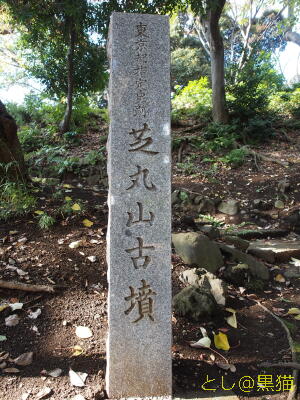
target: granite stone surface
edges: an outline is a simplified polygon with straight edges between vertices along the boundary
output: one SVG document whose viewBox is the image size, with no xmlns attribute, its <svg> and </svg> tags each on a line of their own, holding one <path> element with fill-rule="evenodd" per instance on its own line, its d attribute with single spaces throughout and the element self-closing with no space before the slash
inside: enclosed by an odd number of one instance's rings
<svg viewBox="0 0 300 400">
<path fill-rule="evenodd" d="M 169 22 L 166 16 L 139 14 L 113 13 L 111 17 L 108 50 L 110 61 L 110 80 L 109 95 L 110 129 L 108 142 L 109 216 L 107 239 L 108 248 L 107 253 L 109 290 L 108 307 L 109 329 L 107 345 L 107 357 L 106 388 L 110 398 L 148 397 L 171 396 L 171 369 L 171 192 L 170 95 Z"/>
</svg>

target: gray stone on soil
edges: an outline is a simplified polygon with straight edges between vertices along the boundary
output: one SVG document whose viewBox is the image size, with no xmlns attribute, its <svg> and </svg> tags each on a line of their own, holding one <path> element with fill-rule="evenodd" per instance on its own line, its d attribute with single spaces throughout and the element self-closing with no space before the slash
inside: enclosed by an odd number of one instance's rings
<svg viewBox="0 0 300 400">
<path fill-rule="evenodd" d="M 184 262 L 189 265 L 196 265 L 202 268 L 204 268 L 208 271 L 213 273 L 217 271 L 223 264 L 223 258 L 220 250 L 218 246 L 215 242 L 209 240 L 206 235 L 195 232 L 188 232 L 186 233 L 180 233 L 172 234 L 172 241 L 175 248 L 176 253 L 181 257 Z"/>
<path fill-rule="evenodd" d="M 296 258 L 300 256 L 300 241 L 287 241 L 271 240 L 269 241 L 260 241 L 252 242 L 249 247 L 248 251 L 249 253 L 265 259 L 269 257 L 271 263 L 277 261 L 287 261 L 292 257 L 296 257 Z"/>
<path fill-rule="evenodd" d="M 199 230 L 207 236 L 209 237 L 207 238 L 214 240 L 212 239 L 217 239 L 220 237 L 220 233 L 219 229 L 215 227 L 212 225 L 200 225 L 199 228 Z"/>
<path fill-rule="evenodd" d="M 172 205 L 176 204 L 176 203 L 180 202 L 179 195 L 179 190 L 174 190 L 171 195 L 171 201 Z"/>
<path fill-rule="evenodd" d="M 214 200 L 208 199 L 209 198 L 205 198 L 201 200 L 198 206 L 197 211 L 200 213 L 205 213 L 214 214 L 216 210 L 216 206 Z"/>
<path fill-rule="evenodd" d="M 110 120 L 110 130 L 108 142 L 109 218 L 107 239 L 108 245 L 107 253 L 109 290 L 108 303 L 109 328 L 107 346 L 107 364 L 106 387 L 110 398 L 147 397 L 172 396 L 171 323 L 171 195 L 170 174 L 171 176 L 170 109 L 169 25 L 167 16 L 140 14 L 113 13 L 111 18 L 108 51 L 110 62 L 109 102 Z"/>
<path fill-rule="evenodd" d="M 199 205 L 203 198 L 202 196 L 196 196 L 193 201 L 195 205 Z"/>
<path fill-rule="evenodd" d="M 213 296 L 206 291 L 194 286 L 188 286 L 180 291 L 173 299 L 173 304 L 175 313 L 181 316 L 189 318 L 195 321 L 200 322 L 203 317 L 207 317 L 212 316 L 218 314 L 219 308 Z"/>
<path fill-rule="evenodd" d="M 226 235 L 221 238 L 226 242 L 224 243 L 235 245 L 233 246 L 240 250 L 245 251 L 247 250 L 250 244 L 250 242 L 237 236 L 232 236 Z"/>
<path fill-rule="evenodd" d="M 251 229 L 253 230 L 248 230 L 232 231 L 229 236 L 235 236 L 240 237 L 247 240 L 263 238 L 274 238 L 286 236 L 289 232 L 288 230 L 284 229 L 260 229 L 255 230 Z M 222 236 L 227 236 L 229 235 L 225 232 Z"/>
<path fill-rule="evenodd" d="M 218 206 L 218 211 L 219 211 L 225 214 L 233 216 L 234 215 L 238 214 L 239 210 L 239 201 L 234 200 L 232 199 L 228 199 L 230 200 L 222 201 Z"/>
<path fill-rule="evenodd" d="M 249 266 L 246 264 L 237 264 L 239 265 L 232 266 L 228 266 L 225 270 L 223 274 L 224 279 L 228 280 L 227 281 L 232 283 L 237 286 L 245 286 L 250 279 L 250 273 Z"/>
<path fill-rule="evenodd" d="M 226 297 L 227 285 L 222 280 L 218 278 L 213 274 L 209 272 L 202 268 L 196 269 L 198 268 L 194 268 L 183 271 L 180 275 L 179 278 L 182 282 L 186 284 L 195 286 L 211 294 L 215 299 L 218 304 L 224 306 L 226 301 Z"/>
<path fill-rule="evenodd" d="M 255 259 L 252 255 L 244 253 L 230 246 L 223 244 L 219 244 L 221 250 L 223 254 L 229 255 L 232 260 L 241 264 L 247 264 L 249 268 L 251 274 L 253 278 L 264 280 L 269 280 L 269 271 L 265 265 L 261 262 Z"/>
<path fill-rule="evenodd" d="M 283 274 L 287 279 L 300 278 L 300 266 L 293 266 L 289 265 L 283 273 Z"/>
</svg>

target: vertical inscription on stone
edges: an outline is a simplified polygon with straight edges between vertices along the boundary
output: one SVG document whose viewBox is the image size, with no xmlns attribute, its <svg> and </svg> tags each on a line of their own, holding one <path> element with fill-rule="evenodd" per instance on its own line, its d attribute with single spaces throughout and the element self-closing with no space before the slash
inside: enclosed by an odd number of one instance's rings
<svg viewBox="0 0 300 400">
<path fill-rule="evenodd" d="M 107 346 L 107 372 L 106 379 L 108 395 L 112 398 L 130 397 L 171 396 L 171 263 L 170 259 L 171 223 L 170 188 L 170 108 L 169 31 L 168 17 L 155 15 L 115 13 L 111 17 L 108 52 L 110 61 L 110 129 L 108 145 L 109 207 L 109 220 L 107 240 L 108 248 L 107 252 L 109 289 L 108 307 L 109 327 Z"/>
</svg>

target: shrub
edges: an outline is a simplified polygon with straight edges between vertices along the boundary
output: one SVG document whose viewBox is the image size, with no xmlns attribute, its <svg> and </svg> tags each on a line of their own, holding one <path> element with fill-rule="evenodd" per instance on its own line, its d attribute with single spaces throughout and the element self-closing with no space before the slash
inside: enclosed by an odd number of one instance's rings
<svg viewBox="0 0 300 400">
<path fill-rule="evenodd" d="M 298 118 L 300 118 L 300 88 L 296 88 L 291 91 L 287 90 L 278 92 L 273 94 L 270 99 L 269 109 L 272 111 L 276 111 L 279 114 L 283 116 L 288 116 Z"/>
<path fill-rule="evenodd" d="M 45 229 L 46 230 L 48 229 L 55 224 L 56 220 L 51 216 L 47 214 L 44 214 L 39 217 L 39 219 L 38 224 L 41 229 Z"/>
<path fill-rule="evenodd" d="M 230 66 L 230 75 L 227 76 L 227 91 L 232 96 L 228 100 L 228 106 L 231 113 L 237 118 L 243 122 L 247 122 L 249 119 L 266 112 L 269 102 L 270 95 L 280 89 L 283 85 L 283 76 L 277 73 L 272 64 L 269 54 L 261 52 L 259 56 L 255 55 L 250 58 L 242 69 L 238 71 L 238 66 Z"/>
<path fill-rule="evenodd" d="M 173 119 L 178 120 L 180 119 L 191 118 L 208 120 L 211 112 L 212 106 L 212 90 L 208 86 L 208 81 L 207 77 L 203 77 L 198 80 L 190 81 L 187 86 L 182 89 L 178 93 L 174 98 L 172 102 L 173 109 L 172 114 Z"/>
<path fill-rule="evenodd" d="M 224 149 L 229 149 L 234 147 L 235 143 L 238 138 L 238 133 L 237 135 L 238 127 L 236 124 L 229 125 L 214 123 L 210 123 L 206 128 L 203 134 L 203 138 L 209 142 L 203 145 L 208 149 L 214 151 L 218 151 Z"/>
<path fill-rule="evenodd" d="M 239 148 L 241 149 L 235 149 L 231 150 L 228 154 L 220 159 L 222 161 L 226 163 L 231 165 L 234 169 L 235 168 L 242 165 L 244 163 L 247 153 L 243 148 Z"/>
<path fill-rule="evenodd" d="M 32 194 L 28 188 L 24 184 L 17 182 L 8 182 L 0 184 L 0 218 L 5 220 L 11 217 L 16 216 L 21 216 L 33 210 L 35 206 L 36 202 L 36 198 Z"/>
</svg>

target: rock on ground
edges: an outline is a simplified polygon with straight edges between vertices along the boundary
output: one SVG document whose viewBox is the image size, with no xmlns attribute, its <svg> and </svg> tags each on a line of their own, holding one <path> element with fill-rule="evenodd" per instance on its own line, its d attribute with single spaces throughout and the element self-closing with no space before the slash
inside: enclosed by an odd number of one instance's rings
<svg viewBox="0 0 300 400">
<path fill-rule="evenodd" d="M 225 297 L 227 289 L 227 285 L 222 280 L 218 278 L 213 274 L 209 272 L 202 268 L 196 269 L 198 268 L 194 268 L 183 271 L 179 278 L 182 282 L 186 284 L 195 286 L 211 294 L 215 299 L 218 304 L 224 306 L 226 301 L 226 297 Z"/>
<path fill-rule="evenodd" d="M 208 271 L 213 273 L 217 271 L 223 264 L 223 258 L 221 252 L 219 248 L 215 242 L 209 240 L 208 237 L 203 234 L 198 233 L 194 232 L 190 232 L 186 233 L 180 233 L 172 234 L 172 241 L 174 245 L 176 253 L 181 257 L 184 262 L 189 265 L 193 265 L 194 264 L 202 268 L 204 268 Z"/>
<path fill-rule="evenodd" d="M 289 241 L 271 240 L 269 241 L 257 241 L 251 243 L 248 249 L 248 253 L 252 254 L 265 260 L 271 263 L 278 261 L 286 261 L 293 257 L 300 257 L 300 241 Z"/>
<path fill-rule="evenodd" d="M 181 290 L 178 294 L 174 296 L 173 300 L 173 304 L 176 315 L 177 314 L 184 317 L 190 318 L 196 321 L 200 321 L 202 317 L 208 317 L 216 314 L 219 310 L 218 306 L 213 296 L 197 287 L 193 286 L 189 286 Z"/>
<path fill-rule="evenodd" d="M 238 214 L 239 210 L 239 202 L 235 200 L 231 199 L 230 199 L 226 201 L 221 201 L 221 202 L 218 206 L 218 211 L 219 211 L 225 214 L 233 216 L 234 215 Z"/>
<path fill-rule="evenodd" d="M 251 275 L 255 278 L 264 280 L 268 280 L 269 278 L 269 272 L 266 266 L 261 262 L 255 259 L 252 255 L 248 254 L 246 254 L 232 247 L 223 244 L 219 244 L 221 251 L 225 254 L 229 255 L 232 260 L 242 264 L 247 264 L 249 268 Z"/>
</svg>

